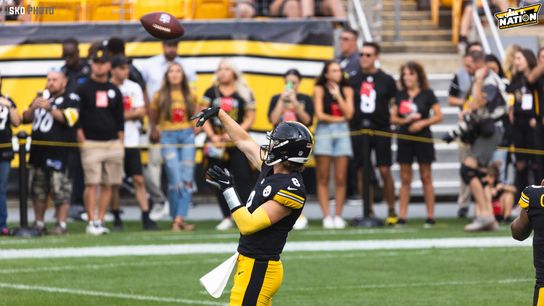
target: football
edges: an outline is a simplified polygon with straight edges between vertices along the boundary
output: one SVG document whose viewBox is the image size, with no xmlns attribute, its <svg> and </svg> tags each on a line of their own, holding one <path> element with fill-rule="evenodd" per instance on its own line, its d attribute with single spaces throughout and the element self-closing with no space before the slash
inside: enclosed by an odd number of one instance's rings
<svg viewBox="0 0 544 306">
<path fill-rule="evenodd" d="M 144 15 L 140 19 L 141 23 L 148 33 L 157 38 L 162 40 L 166 40 L 180 38 L 184 33 L 184 29 L 175 16 L 165 12 L 155 12 Z"/>
</svg>

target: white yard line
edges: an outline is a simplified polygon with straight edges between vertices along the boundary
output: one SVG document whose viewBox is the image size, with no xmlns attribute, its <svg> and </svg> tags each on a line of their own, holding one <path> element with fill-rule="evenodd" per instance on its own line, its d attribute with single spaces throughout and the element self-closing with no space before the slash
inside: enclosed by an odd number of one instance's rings
<svg viewBox="0 0 544 306">
<path fill-rule="evenodd" d="M 20 284 L 4 283 L 0 283 L 0 288 L 33 291 L 37 291 L 51 293 L 58 293 L 98 297 L 123 299 L 127 300 L 146 301 L 166 303 L 178 303 L 190 305 L 225 305 L 227 304 L 216 302 L 195 300 L 175 298 L 170 298 L 154 296 L 141 295 L 96 291 L 77 289 L 42 286 Z"/>
<path fill-rule="evenodd" d="M 54 248 L 19 249 L 8 249 L 0 250 L 0 259 L 46 258 L 91 257 L 132 256 L 157 255 L 207 254 L 234 253 L 237 243 L 204 243 L 201 244 L 142 245 L 128 246 L 84 247 Z M 476 238 L 451 238 L 429 239 L 406 239 L 384 240 L 344 241 L 326 241 L 288 242 L 285 248 L 284 252 L 311 251 L 339 251 L 362 250 L 384 250 L 407 249 L 452 248 L 510 247 L 531 246 L 530 239 L 523 242 L 516 241 L 509 237 L 480 237 Z"/>
</svg>

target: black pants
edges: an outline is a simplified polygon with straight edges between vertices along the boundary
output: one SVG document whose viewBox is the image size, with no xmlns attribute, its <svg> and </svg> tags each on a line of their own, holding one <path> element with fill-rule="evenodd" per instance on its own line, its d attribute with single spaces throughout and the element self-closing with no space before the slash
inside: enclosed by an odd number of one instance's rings
<svg viewBox="0 0 544 306">
<path fill-rule="evenodd" d="M 522 169 L 518 169 L 516 164 L 516 169 L 515 184 L 518 190 L 518 195 L 527 186 L 533 184 L 540 184 L 541 177 L 539 169 L 541 167 L 539 164 L 540 156 L 534 154 L 516 153 L 515 156 L 517 165 L 520 162 L 524 163 L 524 167 Z M 535 133 L 535 128 L 530 127 L 528 118 L 520 118 L 516 117 L 514 121 L 513 130 L 513 141 L 516 148 L 531 149 L 536 149 L 536 135 L 543 135 L 541 134 Z M 530 182 L 529 177 L 531 171 L 533 178 Z"/>
<path fill-rule="evenodd" d="M 75 149 L 69 153 L 71 156 L 69 164 L 69 171 L 71 175 L 72 179 L 72 184 L 71 205 L 84 206 L 84 202 L 83 195 L 85 187 L 84 184 L 84 175 L 82 166 L 81 162 L 81 158 L 79 149 Z"/>
<path fill-rule="evenodd" d="M 247 159 L 243 153 L 238 148 L 230 148 L 226 150 L 226 154 L 228 154 L 228 160 L 221 160 L 210 158 L 208 158 L 209 166 L 210 167 L 217 165 L 222 168 L 227 168 L 234 177 L 235 187 L 242 203 L 246 203 L 247 200 L 255 184 L 255 180 L 251 168 Z M 218 190 L 216 194 L 223 216 L 228 218 L 231 214 L 228 205 L 221 191 Z"/>
</svg>

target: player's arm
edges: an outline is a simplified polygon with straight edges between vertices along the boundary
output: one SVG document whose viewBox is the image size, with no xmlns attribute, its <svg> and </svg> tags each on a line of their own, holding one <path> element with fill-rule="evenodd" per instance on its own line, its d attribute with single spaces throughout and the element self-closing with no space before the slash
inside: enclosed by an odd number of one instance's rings
<svg viewBox="0 0 544 306">
<path fill-rule="evenodd" d="M 510 227 L 512 236 L 515 240 L 522 241 L 529 237 L 532 231 L 528 216 L 527 211 L 526 209 L 522 209 L 520 215 L 512 222 Z"/>
<path fill-rule="evenodd" d="M 260 171 L 262 163 L 260 156 L 260 147 L 242 127 L 225 112 L 218 107 L 212 107 L 204 110 L 192 117 L 191 120 L 198 119 L 196 125 L 201 127 L 205 122 L 206 120 L 214 116 L 218 117 L 222 124 L 224 129 L 234 143 L 245 155 L 254 167 Z"/>
</svg>

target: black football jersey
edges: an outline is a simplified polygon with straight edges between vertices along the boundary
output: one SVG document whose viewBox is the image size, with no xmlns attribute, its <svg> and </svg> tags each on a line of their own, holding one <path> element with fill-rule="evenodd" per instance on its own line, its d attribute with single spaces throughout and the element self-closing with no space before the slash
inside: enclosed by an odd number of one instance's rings
<svg viewBox="0 0 544 306">
<path fill-rule="evenodd" d="M 533 242 L 533 257 L 536 275 L 537 284 L 544 284 L 544 187 L 533 185 L 525 188 L 521 194 L 518 204 L 523 208 L 527 209 L 529 220 L 534 233 Z"/>
<path fill-rule="evenodd" d="M 261 173 L 257 182 L 247 201 L 246 206 L 251 214 L 260 206 L 270 200 L 273 200 L 280 204 L 292 209 L 292 213 L 269 227 L 250 235 L 240 235 L 238 251 L 242 255 L 258 259 L 265 259 L 278 260 L 287 240 L 288 233 L 292 230 L 293 226 L 300 215 L 304 206 L 306 199 L 306 194 L 301 173 L 297 172 L 286 174 L 273 174 L 273 167 L 269 166 L 263 164 Z"/>
</svg>

